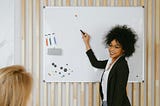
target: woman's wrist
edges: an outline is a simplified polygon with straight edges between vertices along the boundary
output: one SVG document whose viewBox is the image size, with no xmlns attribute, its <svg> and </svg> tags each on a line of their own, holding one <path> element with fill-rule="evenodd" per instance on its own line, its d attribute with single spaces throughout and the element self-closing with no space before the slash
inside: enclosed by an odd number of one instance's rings
<svg viewBox="0 0 160 106">
<path fill-rule="evenodd" d="M 91 48 L 89 44 L 87 44 L 86 47 L 86 51 L 90 50 Z"/>
</svg>

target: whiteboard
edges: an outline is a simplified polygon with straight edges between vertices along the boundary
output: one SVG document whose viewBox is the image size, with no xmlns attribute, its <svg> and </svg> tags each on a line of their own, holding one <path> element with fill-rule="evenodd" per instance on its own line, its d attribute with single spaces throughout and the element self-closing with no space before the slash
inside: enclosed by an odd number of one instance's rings
<svg viewBox="0 0 160 106">
<path fill-rule="evenodd" d="M 0 11 L 1 16 L 0 19 L 0 24 L 1 22 L 0 27 L 1 31 L 0 32 L 0 68 L 2 68 L 2 67 L 14 64 L 14 1 L 10 0 L 4 0 L 6 1 L 1 0 L 0 3 L 1 8 Z"/>
<path fill-rule="evenodd" d="M 86 54 L 85 46 L 83 42 L 80 30 L 81 29 L 86 32 L 91 36 L 91 46 L 96 56 L 99 60 L 103 60 L 108 58 L 109 56 L 108 52 L 103 43 L 103 39 L 106 34 L 110 28 L 118 24 L 121 25 L 127 25 L 133 28 L 139 36 L 138 41 L 136 45 L 136 51 L 133 56 L 128 59 L 127 58 L 130 70 L 129 81 L 132 82 L 139 82 L 144 80 L 144 55 L 145 57 L 144 50 L 145 46 L 144 27 L 144 9 L 141 7 L 43 7 L 43 35 L 42 40 L 43 44 L 43 77 L 44 81 L 49 82 L 99 82 L 101 78 L 102 70 L 92 67 Z"/>
</svg>

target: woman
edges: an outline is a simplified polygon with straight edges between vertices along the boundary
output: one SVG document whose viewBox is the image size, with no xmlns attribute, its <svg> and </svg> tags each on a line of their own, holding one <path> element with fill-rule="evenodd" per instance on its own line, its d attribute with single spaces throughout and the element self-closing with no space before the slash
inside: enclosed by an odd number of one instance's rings
<svg viewBox="0 0 160 106">
<path fill-rule="evenodd" d="M 107 48 L 108 46 L 109 56 L 110 56 L 109 59 L 101 61 L 97 59 L 92 50 L 90 44 L 90 36 L 86 33 L 82 33 L 83 38 L 86 48 L 86 53 L 92 65 L 93 66 L 97 68 L 105 69 L 102 75 L 101 79 L 100 90 L 102 101 L 102 106 L 131 106 L 131 105 L 127 96 L 126 90 L 127 80 L 128 82 L 129 70 L 128 65 L 126 59 L 125 61 L 125 57 L 129 57 L 134 53 L 135 49 L 135 44 L 137 40 L 137 36 L 135 32 L 130 28 L 129 28 L 125 25 L 122 26 L 118 25 L 111 29 L 105 37 L 105 41 L 104 42 L 106 46 Z"/>
<path fill-rule="evenodd" d="M 0 106 L 27 106 L 27 102 L 29 98 L 31 92 L 32 86 L 32 79 L 31 75 L 27 72 L 26 71 L 24 67 L 19 65 L 15 65 L 11 66 L 5 67 L 1 69 L 0 70 Z"/>
</svg>

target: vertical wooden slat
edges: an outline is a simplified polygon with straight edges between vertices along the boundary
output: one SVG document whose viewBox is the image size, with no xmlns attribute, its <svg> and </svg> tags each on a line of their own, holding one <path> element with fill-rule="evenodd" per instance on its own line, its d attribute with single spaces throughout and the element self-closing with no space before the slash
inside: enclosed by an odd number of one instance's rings
<svg viewBox="0 0 160 106">
<path fill-rule="evenodd" d="M 37 106 L 37 105 L 40 106 L 39 104 L 39 100 L 40 100 L 40 68 L 39 68 L 40 67 L 40 54 L 39 54 L 40 49 L 39 48 L 40 46 L 39 45 L 41 44 L 39 43 L 40 42 L 40 1 L 38 0 L 35 1 L 35 3 L 33 7 L 34 7 L 35 12 L 34 12 L 35 14 L 32 15 L 34 16 L 34 21 L 32 21 L 33 26 L 34 25 L 33 29 L 35 29 L 35 30 L 33 30 L 34 32 L 33 36 L 34 36 L 35 39 L 34 39 L 34 42 L 32 44 L 34 44 L 32 45 L 33 47 L 32 48 L 35 47 L 35 49 L 33 50 L 32 54 L 33 53 L 32 60 L 35 60 L 33 61 L 33 70 L 32 71 L 33 71 L 33 75 L 37 77 L 34 77 L 34 94 L 36 94 L 34 96 L 36 95 L 36 97 L 33 97 L 33 99 L 34 101 L 33 102 L 34 103 L 33 106 Z M 37 63 L 37 65 L 34 65 L 34 62 L 36 62 Z M 36 56 L 35 59 L 34 59 L 34 56 Z M 34 47 L 33 45 L 35 45 Z M 33 40 L 33 37 L 32 37 Z M 35 34 L 35 36 L 34 35 Z M 32 10 L 33 11 L 33 10 Z"/>
<path fill-rule="evenodd" d="M 89 90 L 88 97 L 88 106 L 93 106 L 93 95 L 94 97 L 93 92 L 93 87 L 92 82 L 89 82 L 88 85 L 88 92 Z"/>
<path fill-rule="evenodd" d="M 148 43 L 147 41 L 148 45 L 147 49 L 148 48 L 147 54 L 148 52 L 147 58 L 148 56 L 148 60 L 147 63 L 148 61 L 147 66 L 148 66 L 147 69 L 148 69 L 147 72 L 148 70 L 147 75 L 147 101 L 146 105 L 149 106 L 151 106 L 151 99 L 152 101 L 151 96 L 151 89 L 152 91 L 151 87 L 152 83 L 151 85 L 152 77 L 151 79 L 152 71 L 154 71 L 151 66 L 152 62 L 152 56 L 151 58 L 152 54 L 152 48 L 151 50 L 152 46 L 152 41 L 151 43 L 152 39 L 152 1 L 149 0 L 147 3 L 148 10 L 147 11 L 147 19 L 148 17 L 147 23 L 148 21 L 147 26 L 147 32 L 148 36 L 147 34 L 148 39 Z"/>
<path fill-rule="evenodd" d="M 114 6 L 115 4 L 115 0 L 111 0 L 111 2 L 110 6 Z"/>
<path fill-rule="evenodd" d="M 47 103 L 48 98 L 47 91 L 47 83 L 43 83 L 43 89 L 44 87 L 43 91 L 44 89 L 43 94 L 43 98 L 42 96 L 43 100 L 43 104 L 40 105 L 43 106 L 48 106 L 48 101 Z"/>
<path fill-rule="evenodd" d="M 155 33 L 156 29 L 156 15 L 155 17 L 156 13 L 156 6 L 155 8 L 156 4 L 155 3 L 157 2 L 153 1 L 152 2 L 152 33 L 153 39 L 152 43 L 153 41 L 152 45 L 154 46 L 151 46 L 155 48 L 152 49 L 153 53 L 152 51 L 153 55 L 153 57 L 152 61 L 153 59 L 152 64 L 154 61 L 154 65 L 153 63 L 152 66 L 153 68 L 151 69 L 155 71 L 152 71 L 152 84 L 151 87 L 153 84 L 154 87 L 152 89 L 152 105 L 156 106 L 154 105 L 156 105 L 156 86 L 157 88 L 156 81 L 156 63 L 155 65 L 156 61 L 156 31 Z"/>
<path fill-rule="evenodd" d="M 78 6 L 78 0 L 74 0 L 74 2 L 73 6 Z"/>
<path fill-rule="evenodd" d="M 100 86 L 100 83 L 96 83 L 96 106 L 100 106 L 100 94 L 99 90 Z"/>
<path fill-rule="evenodd" d="M 50 0 L 50 5 L 53 6 L 55 5 L 55 0 Z"/>
<path fill-rule="evenodd" d="M 144 6 L 144 1 L 146 0 L 141 0 L 141 6 Z"/>
<path fill-rule="evenodd" d="M 139 100 L 139 94 L 140 96 L 139 91 L 139 83 L 138 82 L 134 82 L 133 84 L 132 82 L 132 106 L 136 106 L 140 104 L 137 102 L 141 102 Z"/>
<path fill-rule="evenodd" d="M 93 0 L 88 0 L 88 4 L 89 6 L 93 6 Z"/>
<path fill-rule="evenodd" d="M 148 106 L 148 101 L 147 103 L 148 99 L 148 61 L 149 61 L 148 57 L 149 51 L 148 53 L 149 49 L 148 51 L 149 46 L 148 48 L 149 43 L 147 42 L 149 42 L 148 39 L 149 39 L 148 36 L 148 15 L 149 17 L 148 12 L 148 1 L 146 1 L 146 6 L 145 4 L 146 11 L 145 16 L 145 20 L 146 24 L 145 22 L 146 28 L 146 32 L 145 30 L 146 38 L 146 78 L 145 85 L 146 83 L 145 88 L 145 105 Z"/>
<path fill-rule="evenodd" d="M 21 30 L 22 36 L 22 37 L 21 41 L 22 39 L 21 44 L 22 45 L 21 48 L 22 49 L 21 52 L 22 58 L 21 56 L 22 61 L 21 59 L 22 63 L 22 65 L 25 65 L 25 44 L 26 30 L 26 5 L 25 0 L 22 0 L 21 5 L 21 18 L 22 16 L 21 24 L 22 30 L 21 28 L 22 32 Z"/>
<path fill-rule="evenodd" d="M 51 102 L 50 100 L 51 104 L 50 102 L 51 106 L 55 106 L 55 84 L 53 83 L 51 83 L 51 98 L 50 96 L 51 100 L 50 98 Z"/>
<path fill-rule="evenodd" d="M 58 83 L 58 96 L 57 94 L 58 98 L 58 104 L 56 105 L 61 106 L 62 106 L 62 85 L 59 81 Z"/>
<path fill-rule="evenodd" d="M 145 41 L 146 46 L 144 47 L 146 47 L 145 52 L 145 58 L 146 56 L 145 61 L 145 66 L 144 70 L 145 68 L 144 75 L 144 85 L 143 83 L 144 87 L 144 99 L 143 97 L 144 101 L 143 104 L 145 105 L 143 106 L 147 106 L 147 100 L 148 92 L 147 94 L 148 88 L 147 89 L 148 83 L 148 66 L 147 68 L 148 62 L 148 56 L 147 58 L 148 54 L 148 31 L 147 33 L 148 29 L 148 3 L 147 2 L 149 1 L 145 0 L 145 2 L 143 2 L 144 4 L 144 22 L 145 20 L 144 25 L 144 33 L 146 37 L 145 36 L 146 43 Z M 142 1 L 140 2 L 142 3 Z"/>
<path fill-rule="evenodd" d="M 160 34 L 159 36 L 160 32 L 160 1 L 158 0 L 156 0 L 155 3 L 156 4 L 155 7 L 156 11 L 155 16 L 155 22 L 156 20 L 155 26 L 155 30 L 156 34 L 155 32 L 156 38 L 156 63 L 160 63 L 159 62 L 160 57 L 158 53 L 160 52 L 159 49 L 160 49 L 159 44 L 160 46 Z M 159 70 L 159 64 L 156 64 L 156 73 L 157 77 L 156 75 L 156 80 L 159 80 L 159 72 L 160 68 Z"/>
<path fill-rule="evenodd" d="M 81 0 L 81 6 L 85 6 L 85 0 Z"/>
<path fill-rule="evenodd" d="M 48 6 L 48 0 L 43 0 L 43 6 Z"/>
<path fill-rule="evenodd" d="M 32 21 L 33 23 L 33 17 L 32 13 L 33 11 L 33 7 L 32 9 L 33 5 L 32 0 L 28 0 L 28 8 L 27 6 L 28 12 L 28 36 L 27 34 L 28 38 L 28 70 L 30 73 L 34 73 L 32 72 L 33 68 L 32 66 L 33 64 L 33 60 L 32 62 L 33 56 L 32 58 L 33 54 L 33 51 L 32 50 L 33 46 L 32 41 L 33 43 L 32 39 L 33 41 L 32 37 L 33 39 L 32 34 L 33 36 L 33 32 L 32 28 L 33 30 L 32 23 L 33 25 Z M 32 105 L 33 101 L 33 99 L 30 100 L 32 101 L 28 104 L 31 105 Z M 33 98 L 33 94 L 32 92 L 31 98 Z M 36 79 L 34 78 L 33 78 L 34 80 Z"/>
<path fill-rule="evenodd" d="M 157 49 L 156 52 L 156 60 L 157 58 L 156 65 L 157 65 L 156 68 L 157 72 L 156 75 L 157 73 L 156 80 L 156 90 L 157 88 L 156 93 L 156 98 L 157 96 L 156 102 L 156 106 L 160 106 L 160 96 L 159 98 L 160 92 L 160 70 L 159 72 L 160 68 L 160 64 L 159 66 L 160 62 L 160 54 L 159 56 L 160 52 L 160 35 L 159 37 L 160 33 L 160 11 L 159 13 L 160 7 L 160 1 L 158 0 L 156 0 L 156 46 L 157 44 L 156 49 Z"/>
<path fill-rule="evenodd" d="M 152 89 L 151 94 L 152 94 L 151 97 L 152 98 L 151 103 L 153 106 L 155 106 L 156 100 L 156 63 L 155 65 L 156 57 L 155 59 L 156 55 L 156 38 L 155 34 L 156 36 L 155 29 L 156 26 L 155 21 L 156 17 L 155 14 L 156 10 L 155 12 L 155 1 L 152 1 L 152 63 L 151 68 L 152 66 L 152 72 L 150 73 L 152 73 L 151 77 L 152 81 L 151 80 L 152 86 L 151 84 L 152 88 L 151 91 Z"/>
<path fill-rule="evenodd" d="M 130 0 L 126 0 L 125 3 L 126 6 L 130 6 Z"/>
<path fill-rule="evenodd" d="M 81 101 L 80 99 L 81 103 L 80 101 L 80 106 L 85 106 L 85 90 L 84 92 L 85 83 L 83 82 L 81 82 L 81 90 L 80 88 L 81 96 Z"/>
<path fill-rule="evenodd" d="M 118 0 L 118 6 L 122 6 L 123 3 L 122 0 Z"/>
<path fill-rule="evenodd" d="M 69 82 L 64 83 L 66 84 L 66 106 L 70 106 L 69 103 L 70 103 L 69 100 L 70 100 L 69 97 L 70 99 L 69 92 L 70 94 L 69 90 L 70 92 L 69 87 L 70 86 Z M 75 106 L 76 106 L 76 105 L 75 104 Z"/>
<path fill-rule="evenodd" d="M 33 24 L 33 5 L 32 0 L 28 0 L 29 4 L 28 2 L 28 43 L 29 47 L 28 45 L 29 49 L 28 53 L 29 55 L 29 62 L 28 60 L 29 64 L 28 62 L 29 66 L 29 70 L 32 74 L 32 70 L 33 66 L 32 67 L 33 63 L 33 60 L 32 62 L 33 56 L 32 58 L 33 54 L 33 50 L 32 52 L 33 46 L 33 26 L 32 28 Z"/>
<path fill-rule="evenodd" d="M 136 84 L 132 83 L 132 106 L 135 106 L 136 100 L 135 102 L 136 93 L 135 95 L 136 89 L 135 85 Z"/>
<path fill-rule="evenodd" d="M 77 83 L 75 81 L 73 84 L 73 106 L 77 106 L 77 98 L 78 100 L 77 93 Z"/>
<path fill-rule="evenodd" d="M 160 18 L 159 18 L 159 19 L 157 22 L 156 20 L 157 26 L 157 39 L 159 39 L 158 42 L 158 46 L 157 44 L 158 51 L 157 49 L 158 53 L 156 54 L 160 54 L 160 35 L 159 37 L 160 34 Z M 158 96 L 157 100 L 158 104 L 157 102 L 158 105 L 156 106 L 160 105 L 160 95 L 159 97 L 160 93 L 160 71 L 157 72 L 159 72 L 158 79 L 159 84 L 157 85 L 159 85 L 158 88 L 157 96 Z M 158 2 L 157 1 L 158 5 L 157 3 L 157 9 L 156 9 L 158 13 L 160 9 L 160 1 L 158 0 L 157 0 Z M 160 55 L 158 55 L 158 60 L 157 64 L 160 64 Z M 158 17 L 156 18 L 160 17 L 160 14 L 160 12 L 157 16 Z M 157 70 L 160 70 L 160 66 L 159 65 Z"/>
<path fill-rule="evenodd" d="M 49 83 L 51 82 L 47 83 L 47 106 L 51 106 L 51 83 Z"/>
<path fill-rule="evenodd" d="M 129 82 L 126 87 L 126 90 L 128 96 L 128 92 Z"/>
<path fill-rule="evenodd" d="M 130 81 L 127 85 L 126 90 L 127 88 L 127 95 L 132 105 L 132 93 L 133 95 L 132 90 L 132 83 Z"/>
<path fill-rule="evenodd" d="M 155 89 L 156 87 L 155 92 L 155 106 L 159 106 L 160 104 L 160 100 L 159 102 L 160 98 L 159 96 L 160 96 L 159 94 L 160 90 L 159 84 L 159 80 L 156 80 L 156 85 Z"/>
<path fill-rule="evenodd" d="M 159 73 L 160 69 L 160 65 L 159 67 L 160 61 L 160 55 L 159 57 L 160 51 L 160 1 L 158 0 L 156 0 L 155 3 L 155 7 L 156 11 L 155 16 L 155 22 L 156 20 L 155 25 L 155 29 L 156 41 L 155 39 L 156 45 L 155 55 L 156 63 L 155 61 L 156 65 L 155 63 L 156 70 L 155 75 L 156 73 L 156 85 L 155 89 L 156 87 L 155 92 L 155 98 L 156 96 L 155 102 L 156 106 L 159 106 L 160 104 L 160 96 L 159 98 L 160 92 L 160 83 L 159 85 L 160 79 L 160 74 L 159 76 L 160 72 Z"/>
<path fill-rule="evenodd" d="M 107 1 L 109 0 L 102 0 L 102 4 L 103 6 L 107 6 Z"/>
<path fill-rule="evenodd" d="M 152 85 L 152 90 L 151 95 L 152 93 L 151 98 L 152 96 L 151 104 L 155 106 L 156 102 L 156 66 L 155 61 L 156 63 L 156 57 L 155 59 L 156 55 L 156 35 L 155 31 L 156 27 L 155 29 L 156 25 L 155 23 L 156 21 L 155 22 L 156 18 L 155 13 L 156 15 L 155 1 L 152 1 L 152 40 L 153 38 L 152 43 L 152 55 L 153 53 L 152 58 L 152 63 L 155 63 L 153 64 L 152 65 L 152 83 L 151 87 Z"/>
<path fill-rule="evenodd" d="M 58 0 L 57 6 L 62 6 L 62 1 L 60 0 Z"/>
<path fill-rule="evenodd" d="M 98 0 L 96 0 L 96 6 L 100 6 L 100 1 Z"/>
<path fill-rule="evenodd" d="M 48 98 L 48 94 L 47 91 L 48 93 L 47 88 L 47 84 L 44 80 L 42 87 L 43 85 L 43 91 L 44 89 L 43 93 L 44 91 L 43 97 L 40 98 L 44 98 L 40 100 L 43 100 L 43 104 L 39 104 L 43 106 L 48 106 L 48 101 L 47 103 Z M 43 2 L 43 6 L 48 6 L 48 0 L 44 0 Z"/>
<path fill-rule="evenodd" d="M 137 6 L 138 3 L 137 0 L 134 0 L 133 2 L 133 6 Z"/>
<path fill-rule="evenodd" d="M 139 86 L 140 86 L 139 89 L 140 93 L 139 91 L 139 106 L 144 106 L 144 83 L 140 83 Z"/>
<path fill-rule="evenodd" d="M 70 6 L 70 0 L 66 0 L 66 6 Z"/>
<path fill-rule="evenodd" d="M 39 47 L 40 43 L 40 1 L 38 0 L 36 0 L 35 5 L 36 6 L 35 9 L 35 19 L 36 17 L 35 24 L 35 35 L 36 41 L 35 46 L 36 44 L 36 51 L 35 49 L 36 53 L 36 60 L 35 60 L 37 64 L 36 66 L 35 64 L 35 70 L 32 71 L 34 71 L 33 74 L 37 77 L 34 77 L 35 81 L 34 79 L 34 90 L 36 97 L 37 98 L 32 100 L 36 100 L 33 102 L 37 105 L 35 106 L 40 106 L 39 102 L 40 104 L 40 92 L 41 94 L 40 89 L 40 53 L 39 55 L 40 48 L 39 50 L 40 46 Z M 35 58 L 33 57 L 32 57 L 33 59 Z"/>
</svg>

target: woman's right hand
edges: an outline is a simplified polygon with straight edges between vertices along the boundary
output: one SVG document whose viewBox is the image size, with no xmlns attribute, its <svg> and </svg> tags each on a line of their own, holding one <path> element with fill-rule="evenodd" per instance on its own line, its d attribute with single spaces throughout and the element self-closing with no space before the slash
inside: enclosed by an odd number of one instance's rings
<svg viewBox="0 0 160 106">
<path fill-rule="evenodd" d="M 90 37 L 85 31 L 85 34 L 82 34 L 82 38 L 86 47 L 86 51 L 87 50 L 91 49 L 90 44 Z"/>
</svg>

